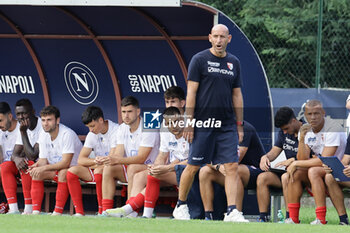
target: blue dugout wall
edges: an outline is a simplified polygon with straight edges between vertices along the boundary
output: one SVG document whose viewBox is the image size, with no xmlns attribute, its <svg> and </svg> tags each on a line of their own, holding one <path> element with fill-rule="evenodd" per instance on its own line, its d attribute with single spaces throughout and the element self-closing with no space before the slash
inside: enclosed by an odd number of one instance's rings
<svg viewBox="0 0 350 233">
<path fill-rule="evenodd" d="M 120 122 L 119 111 L 120 100 L 127 95 L 133 95 L 138 98 L 143 109 L 156 109 L 164 107 L 163 94 L 165 89 L 173 85 L 181 86 L 186 90 L 187 67 L 193 54 L 211 46 L 207 37 L 214 23 L 222 23 L 228 26 L 233 38 L 227 49 L 240 59 L 242 68 L 243 91 L 245 108 L 245 118 L 255 126 L 267 146 L 271 144 L 272 110 L 270 94 L 263 67 L 252 45 L 238 27 L 226 16 L 217 10 L 200 3 L 184 0 L 181 7 L 144 7 L 90 6 L 22 6 L 0 5 L 0 100 L 9 102 L 12 107 L 17 100 L 24 97 L 32 100 L 38 113 L 43 106 L 50 104 L 58 106 L 61 111 L 61 122 L 74 129 L 79 135 L 87 134 L 87 129 L 80 121 L 82 111 L 89 105 L 98 105 L 102 107 L 106 118 Z"/>
</svg>

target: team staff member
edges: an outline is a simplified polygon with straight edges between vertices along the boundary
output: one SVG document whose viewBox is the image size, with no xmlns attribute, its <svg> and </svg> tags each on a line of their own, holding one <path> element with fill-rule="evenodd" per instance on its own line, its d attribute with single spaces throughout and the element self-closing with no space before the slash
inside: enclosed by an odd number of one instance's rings
<svg viewBox="0 0 350 233">
<path fill-rule="evenodd" d="M 86 137 L 83 148 L 80 152 L 78 160 L 78 165 L 70 168 L 67 173 L 67 181 L 71 198 L 72 198 L 77 216 L 84 215 L 82 196 L 82 191 L 79 179 L 89 182 L 96 182 L 96 190 L 98 202 L 98 213 L 102 215 L 102 181 L 103 165 L 96 165 L 94 158 L 88 158 L 92 151 L 94 151 L 95 156 L 107 156 L 116 146 L 116 136 L 119 125 L 109 120 L 104 119 L 103 111 L 98 106 L 90 106 L 82 113 L 82 122 L 89 128 L 89 132 Z"/>
<path fill-rule="evenodd" d="M 224 221 L 234 221 L 236 215 L 242 214 L 236 208 L 235 198 L 236 194 L 238 159 L 237 151 L 238 147 L 238 141 L 243 139 L 243 99 L 241 91 L 240 62 L 236 57 L 226 51 L 226 47 L 231 40 L 231 36 L 227 27 L 221 23 L 213 27 L 209 36 L 212 47 L 196 54 L 192 59 L 189 66 L 187 95 L 186 104 L 186 110 L 187 120 L 192 121 L 193 119 L 202 121 L 215 119 L 221 122 L 221 127 L 215 129 L 213 128 L 201 129 L 189 127 L 185 129 L 184 136 L 189 143 L 191 143 L 188 163 L 181 176 L 179 191 L 179 200 L 173 214 L 176 219 L 189 219 L 190 217 L 186 201 L 188 193 L 192 185 L 194 177 L 201 165 L 210 163 L 217 164 L 221 163 L 225 168 L 226 173 L 225 182 L 225 188 L 228 205 Z"/>
<path fill-rule="evenodd" d="M 252 189 L 256 189 L 256 181 L 257 177 L 262 171 L 259 167 L 260 159 L 265 153 L 263 146 L 255 128 L 248 122 L 244 120 L 244 134 L 243 141 L 239 145 L 239 163 L 238 170 L 239 178 L 237 184 L 236 202 L 237 210 L 241 212 L 244 195 L 244 188 Z M 205 220 L 213 220 L 213 213 L 214 209 L 213 204 L 214 197 L 213 182 L 219 183 L 222 186 L 224 186 L 225 175 L 225 171 L 221 164 L 214 165 L 209 165 L 200 169 L 199 177 L 200 185 L 200 191 L 205 213 Z M 249 222 L 241 215 L 236 215 L 242 218 L 241 222 Z"/>
<path fill-rule="evenodd" d="M 9 204 L 9 213 L 19 213 L 17 201 L 17 181 L 16 177 L 19 173 L 21 177 L 25 207 L 22 214 L 32 214 L 31 184 L 32 180 L 27 171 L 28 167 L 33 164 L 37 160 L 39 152 L 39 147 L 38 142 L 39 134 L 43 131 L 40 118 L 35 116 L 35 111 L 31 102 L 29 99 L 21 99 L 16 102 L 15 109 L 15 114 L 20 125 L 11 159 L 13 161 L 7 161 L 2 164 L 1 174 L 3 187 L 5 194 Z"/>
<path fill-rule="evenodd" d="M 347 216 L 346 209 L 344 203 L 344 195 L 342 191 L 342 188 L 346 187 L 350 187 L 350 181 L 342 182 L 337 182 L 334 178 L 332 174 L 330 173 L 333 171 L 326 166 L 324 166 L 326 172 L 325 181 L 329 195 L 332 201 L 332 202 L 338 213 L 340 221 L 339 225 L 349 225 L 348 214 Z M 348 177 L 350 177 L 350 136 L 348 136 L 347 141 L 346 148 L 344 154 L 344 156 L 341 161 L 345 167 L 343 171 L 344 174 Z"/>
<path fill-rule="evenodd" d="M 264 172 L 259 175 L 257 181 L 257 197 L 260 215 L 259 222 L 265 222 L 269 221 L 268 216 L 268 208 L 270 204 L 271 197 L 270 196 L 270 187 L 283 188 L 283 194 L 286 205 L 286 218 L 289 218 L 289 215 L 287 203 L 288 197 L 287 199 L 288 191 L 287 193 L 288 174 L 270 171 L 270 163 L 278 157 L 283 150 L 287 160 L 277 164 L 287 166 L 296 159 L 296 157 L 298 150 L 298 132 L 302 125 L 302 122 L 296 119 L 295 115 L 292 109 L 288 107 L 281 107 L 276 113 L 274 120 L 276 128 L 280 128 L 277 139 L 274 146 L 272 148 L 266 155 L 262 156 L 260 163 L 260 167 Z"/>
<path fill-rule="evenodd" d="M 299 143 L 297 158 L 298 160 L 293 162 L 288 168 L 287 171 L 289 175 L 290 182 L 288 182 L 288 205 L 290 213 L 290 219 L 288 219 L 287 223 L 299 223 L 299 218 L 300 200 L 303 190 L 303 185 L 311 186 L 316 206 L 316 219 L 309 224 L 326 224 L 326 192 L 324 178 L 326 173 L 322 167 L 322 161 L 315 156 L 336 156 L 341 160 L 344 154 L 346 142 L 346 135 L 342 126 L 333 120 L 325 117 L 325 110 L 324 110 L 321 102 L 317 100 L 309 100 L 305 106 L 305 116 L 309 124 L 304 124 L 300 130 Z M 315 158 L 309 158 L 311 153 Z"/>
<path fill-rule="evenodd" d="M 119 180 L 123 182 L 128 182 L 128 197 L 130 197 L 130 193 L 133 185 L 133 178 L 136 173 L 147 169 L 147 164 L 153 164 L 157 156 L 159 145 L 159 132 L 147 132 L 143 130 L 143 121 L 140 115 L 139 101 L 133 96 L 128 96 L 123 99 L 121 103 L 122 118 L 124 123 L 120 125 L 118 131 L 116 139 L 117 141 L 117 145 L 113 152 L 107 156 L 99 156 L 95 159 L 97 164 L 105 165 L 103 172 L 103 180 L 102 185 L 103 199 L 102 201 L 103 211 L 113 208 L 114 203 L 113 199 L 115 192 L 115 180 Z M 125 165 L 128 165 L 127 170 Z"/>
<path fill-rule="evenodd" d="M 40 115 L 44 132 L 39 135 L 39 159 L 36 163 L 29 167 L 29 173 L 32 178 L 32 187 L 31 192 L 33 207 L 33 214 L 40 214 L 41 210 L 41 206 L 44 194 L 44 180 L 55 180 L 58 184 L 56 194 L 56 203 L 54 211 L 51 215 L 61 215 L 63 211 L 65 204 L 69 194 L 66 178 L 67 171 L 70 166 L 76 165 L 79 153 L 82 148 L 82 145 L 76 133 L 71 129 L 60 123 L 60 111 L 54 106 L 47 106 L 42 109 Z"/>
</svg>

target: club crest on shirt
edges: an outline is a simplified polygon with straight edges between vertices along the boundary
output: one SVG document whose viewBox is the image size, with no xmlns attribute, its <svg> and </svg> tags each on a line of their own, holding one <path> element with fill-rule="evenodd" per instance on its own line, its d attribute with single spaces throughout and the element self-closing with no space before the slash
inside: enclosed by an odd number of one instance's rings
<svg viewBox="0 0 350 233">
<path fill-rule="evenodd" d="M 233 68 L 233 64 L 229 62 L 227 62 L 227 66 L 231 71 Z"/>
</svg>

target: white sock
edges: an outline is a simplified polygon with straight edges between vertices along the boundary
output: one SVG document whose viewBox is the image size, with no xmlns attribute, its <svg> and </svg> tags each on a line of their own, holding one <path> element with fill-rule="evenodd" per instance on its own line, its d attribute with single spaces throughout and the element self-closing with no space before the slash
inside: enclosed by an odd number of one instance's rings
<svg viewBox="0 0 350 233">
<path fill-rule="evenodd" d="M 122 209 L 124 209 L 124 210 L 126 214 L 127 215 L 131 214 L 134 210 L 132 208 L 130 204 L 127 204 L 123 206 Z"/>
<path fill-rule="evenodd" d="M 27 213 L 32 213 L 33 209 L 32 211 L 32 204 L 25 204 L 24 212 Z"/>
<path fill-rule="evenodd" d="M 136 218 L 138 216 L 138 212 L 134 211 L 133 211 L 127 216 Z"/>
<path fill-rule="evenodd" d="M 154 209 L 155 208 L 145 207 L 144 206 L 143 216 L 147 217 L 148 218 L 152 218 L 153 213 Z"/>
<path fill-rule="evenodd" d="M 14 212 L 19 211 L 18 208 L 18 204 L 16 203 L 11 203 L 13 204 L 9 204 L 9 212 Z"/>
</svg>

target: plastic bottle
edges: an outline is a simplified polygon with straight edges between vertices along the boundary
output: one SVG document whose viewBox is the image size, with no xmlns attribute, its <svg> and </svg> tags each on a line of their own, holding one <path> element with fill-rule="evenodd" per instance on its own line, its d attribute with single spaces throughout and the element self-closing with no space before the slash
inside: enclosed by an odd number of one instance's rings
<svg viewBox="0 0 350 233">
<path fill-rule="evenodd" d="M 282 214 L 282 210 L 278 210 L 278 212 L 277 216 L 279 221 L 277 222 L 282 223 L 284 223 L 285 218 L 284 217 L 283 212 Z"/>
</svg>

